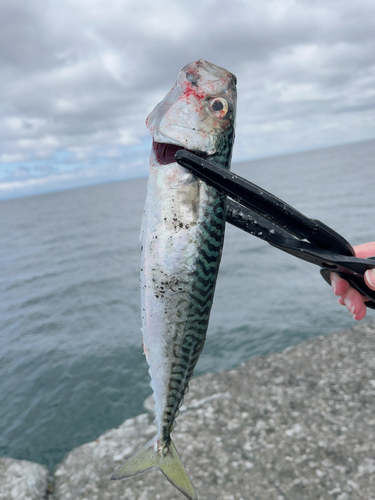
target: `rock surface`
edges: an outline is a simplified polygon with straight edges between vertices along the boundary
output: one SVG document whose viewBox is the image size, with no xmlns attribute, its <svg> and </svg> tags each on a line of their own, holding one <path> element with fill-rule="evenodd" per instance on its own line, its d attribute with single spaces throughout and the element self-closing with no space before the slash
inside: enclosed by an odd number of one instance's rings
<svg viewBox="0 0 375 500">
<path fill-rule="evenodd" d="M 231 371 L 206 375 L 191 381 L 189 395 L 178 419 L 173 438 L 182 459 L 188 470 L 200 500 L 360 500 L 375 500 L 375 322 L 370 322 L 327 337 L 319 337 L 277 354 L 255 359 Z M 158 470 L 153 470 L 125 481 L 110 482 L 109 477 L 122 461 L 154 435 L 156 431 L 148 412 L 124 422 L 118 429 L 110 430 L 96 440 L 71 451 L 55 471 L 55 500 L 152 500 L 183 500 L 184 496 L 173 487 Z"/>
<path fill-rule="evenodd" d="M 47 498 L 49 472 L 47 468 L 39 464 L 23 460 L 16 460 L 9 458 L 0 458 L 0 500 L 43 500 Z"/>
</svg>

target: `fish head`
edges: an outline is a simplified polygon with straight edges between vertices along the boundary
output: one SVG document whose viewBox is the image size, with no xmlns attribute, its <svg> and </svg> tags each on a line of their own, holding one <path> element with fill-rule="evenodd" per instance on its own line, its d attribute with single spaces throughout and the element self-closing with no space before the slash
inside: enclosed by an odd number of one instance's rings
<svg viewBox="0 0 375 500">
<path fill-rule="evenodd" d="M 153 138 L 153 150 L 157 164 L 162 165 L 173 163 L 176 151 L 180 149 L 186 149 L 225 167 L 229 167 L 231 157 L 234 138 L 236 103 L 236 77 L 227 70 L 201 59 L 185 66 L 178 75 L 176 83 L 167 95 L 154 109 L 146 119 L 146 124 Z"/>
</svg>

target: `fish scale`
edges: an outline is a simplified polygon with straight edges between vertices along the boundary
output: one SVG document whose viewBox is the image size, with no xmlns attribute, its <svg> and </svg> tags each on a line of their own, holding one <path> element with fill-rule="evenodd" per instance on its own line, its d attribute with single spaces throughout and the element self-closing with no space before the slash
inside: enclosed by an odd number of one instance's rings
<svg viewBox="0 0 375 500">
<path fill-rule="evenodd" d="M 142 448 L 127 459 L 113 475 L 112 480 L 130 477 L 157 466 L 172 484 L 191 500 L 196 500 L 196 493 L 171 438 L 172 430 L 195 367 L 204 346 L 223 246 L 226 208 L 226 198 L 214 188 L 199 180 L 174 161 L 174 154 L 178 149 L 185 148 L 200 153 L 215 163 L 229 169 L 233 144 L 236 100 L 236 79 L 230 72 L 203 60 L 185 66 L 179 74 L 175 86 L 150 114 L 146 121 L 153 137 L 147 194 L 142 227 L 141 297 L 143 342 L 154 397 L 157 435 Z"/>
</svg>

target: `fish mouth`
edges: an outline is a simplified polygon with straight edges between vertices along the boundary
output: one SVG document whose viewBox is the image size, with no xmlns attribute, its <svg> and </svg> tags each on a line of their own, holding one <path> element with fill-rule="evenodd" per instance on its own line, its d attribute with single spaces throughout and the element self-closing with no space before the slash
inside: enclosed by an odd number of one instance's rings
<svg viewBox="0 0 375 500">
<path fill-rule="evenodd" d="M 161 165 L 165 165 L 175 163 L 175 155 L 177 151 L 182 150 L 188 151 L 197 155 L 203 158 L 207 158 L 209 155 L 205 152 L 194 150 L 189 150 L 183 147 L 184 146 L 180 146 L 173 144 L 165 143 L 161 143 L 153 141 L 153 149 L 157 162 Z"/>
</svg>

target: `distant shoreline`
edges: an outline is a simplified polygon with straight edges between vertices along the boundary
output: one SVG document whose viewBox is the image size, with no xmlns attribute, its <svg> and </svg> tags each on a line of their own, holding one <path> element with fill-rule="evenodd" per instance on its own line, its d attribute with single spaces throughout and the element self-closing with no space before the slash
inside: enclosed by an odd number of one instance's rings
<svg viewBox="0 0 375 500">
<path fill-rule="evenodd" d="M 71 190 L 94 187 L 113 183 L 130 181 L 147 178 L 147 173 L 143 173 L 141 176 L 133 175 L 125 178 L 119 177 L 108 179 L 103 178 L 90 182 L 86 179 L 78 180 L 74 183 L 67 184 L 63 187 L 61 182 L 55 182 L 56 186 L 33 190 L 33 186 L 43 185 L 43 179 L 37 177 L 29 179 L 30 188 L 25 185 L 23 193 L 14 193 L 7 196 L 2 193 L 12 190 L 12 181 L 0 182 L 0 202 L 23 198 L 52 194 Z M 258 156 L 248 159 L 235 159 L 232 163 L 234 171 L 236 165 L 240 165 L 248 163 L 288 156 L 302 155 L 322 150 L 323 151 L 331 149 L 349 147 L 354 145 L 375 142 L 375 138 L 371 138 L 353 142 L 335 144 L 327 146 L 319 146 L 307 149 L 301 149 L 263 156 Z M 148 159 L 148 151 L 144 158 L 145 171 L 147 171 Z"/>
</svg>

